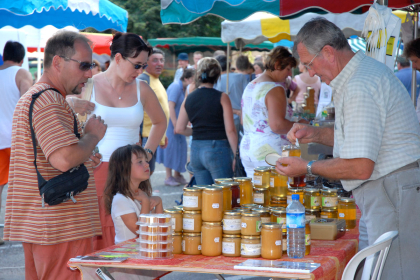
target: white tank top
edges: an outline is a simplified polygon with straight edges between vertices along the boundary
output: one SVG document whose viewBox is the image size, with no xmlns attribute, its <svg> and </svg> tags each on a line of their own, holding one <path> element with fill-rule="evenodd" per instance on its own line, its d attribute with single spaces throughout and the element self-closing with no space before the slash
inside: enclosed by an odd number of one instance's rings
<svg viewBox="0 0 420 280">
<path fill-rule="evenodd" d="M 140 126 L 143 120 L 143 106 L 140 99 L 140 93 L 139 80 L 136 79 L 137 87 L 137 97 L 138 101 L 134 106 L 121 108 L 104 106 L 96 101 L 94 88 L 92 89 L 91 102 L 95 103 L 95 108 L 92 114 L 96 114 L 96 116 L 101 116 L 107 126 L 107 130 L 103 139 L 98 144 L 99 151 L 102 155 L 103 161 L 108 162 L 112 153 L 118 148 L 130 144 L 136 144 L 139 140 L 139 136 Z"/>
<path fill-rule="evenodd" d="M 12 66 L 0 71 L 0 86 L 1 84 L 0 92 L 1 96 L 0 109 L 0 149 L 11 148 L 12 125 L 13 115 L 16 105 L 20 97 L 20 93 L 19 89 L 16 84 L 16 76 L 17 72 L 22 68 L 18 66 Z"/>
</svg>

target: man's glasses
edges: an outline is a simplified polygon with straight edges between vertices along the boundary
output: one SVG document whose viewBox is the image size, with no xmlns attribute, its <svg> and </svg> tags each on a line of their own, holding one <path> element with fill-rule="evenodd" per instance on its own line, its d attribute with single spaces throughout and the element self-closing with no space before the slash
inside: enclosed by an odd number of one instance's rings
<svg viewBox="0 0 420 280">
<path fill-rule="evenodd" d="M 124 59 L 128 61 L 133 65 L 134 69 L 138 70 L 141 69 L 139 68 L 146 69 L 147 65 L 148 67 L 147 63 L 143 64 L 135 64 L 132 62 L 127 58 Z"/>
<path fill-rule="evenodd" d="M 322 48 L 312 59 L 308 64 L 306 64 L 302 63 L 302 64 L 308 71 L 312 69 L 311 66 L 315 58 L 319 55 L 322 50 Z"/>
<path fill-rule="evenodd" d="M 85 71 L 92 70 L 96 65 L 96 63 L 83 62 L 81 61 L 70 58 L 63 56 L 59 56 L 62 58 L 66 60 L 70 60 L 79 63 L 79 68 L 81 71 Z"/>
</svg>

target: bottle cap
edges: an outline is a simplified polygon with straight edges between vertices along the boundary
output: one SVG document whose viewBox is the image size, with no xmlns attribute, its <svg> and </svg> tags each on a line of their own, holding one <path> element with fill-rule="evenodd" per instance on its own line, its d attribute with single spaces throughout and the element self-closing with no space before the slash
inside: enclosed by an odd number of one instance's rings
<svg viewBox="0 0 420 280">
<path fill-rule="evenodd" d="M 292 200 L 299 200 L 299 194 L 292 194 Z"/>
</svg>

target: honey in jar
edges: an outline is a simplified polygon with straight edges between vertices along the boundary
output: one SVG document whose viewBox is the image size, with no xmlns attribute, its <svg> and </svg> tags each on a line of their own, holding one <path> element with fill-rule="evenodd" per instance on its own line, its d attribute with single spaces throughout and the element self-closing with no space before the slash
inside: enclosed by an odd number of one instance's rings
<svg viewBox="0 0 420 280">
<path fill-rule="evenodd" d="M 286 221 L 286 208 L 278 207 L 276 208 L 272 208 L 271 211 L 271 222 L 281 224 L 282 226 L 282 230 L 283 232 L 287 232 Z"/>
<path fill-rule="evenodd" d="M 223 218 L 223 192 L 222 188 L 210 186 L 203 189 L 202 202 L 202 220 L 206 222 L 221 222 Z"/>
<path fill-rule="evenodd" d="M 222 254 L 223 256 L 232 257 L 240 257 L 241 255 L 241 236 L 240 234 L 236 235 L 233 235 L 223 234 L 222 249 Z"/>
<path fill-rule="evenodd" d="M 289 177 L 289 178 L 288 182 L 290 187 L 295 188 L 301 188 L 306 187 L 306 175 L 302 175 L 302 176 L 293 177 Z"/>
<path fill-rule="evenodd" d="M 253 190 L 252 179 L 247 177 L 235 177 L 234 180 L 239 183 L 240 195 L 240 202 L 239 202 L 241 206 L 244 204 L 249 204 L 253 203 Z"/>
<path fill-rule="evenodd" d="M 271 196 L 270 201 L 270 206 L 273 207 L 287 207 L 287 196 L 283 197 L 273 196 Z"/>
<path fill-rule="evenodd" d="M 241 234 L 241 212 L 231 211 L 226 211 L 224 212 L 223 223 L 223 233 L 226 234 L 233 235 L 237 234 Z"/>
<path fill-rule="evenodd" d="M 269 170 L 272 168 L 268 167 L 264 166 L 265 167 L 258 167 L 254 169 L 254 173 L 253 182 L 255 187 L 262 188 L 269 188 L 270 175 L 271 171 Z"/>
<path fill-rule="evenodd" d="M 275 166 L 271 168 L 270 179 L 270 187 L 269 189 L 270 197 L 276 196 L 279 197 L 285 197 L 287 196 L 288 182 L 288 177 L 280 174 L 275 170 Z"/>
<path fill-rule="evenodd" d="M 356 206 L 354 198 L 350 198 L 344 197 L 340 199 L 338 206 L 338 218 L 341 219 L 345 219 L 346 223 L 346 228 L 351 229 L 355 228 L 356 226 Z"/>
<path fill-rule="evenodd" d="M 268 208 L 263 207 L 261 208 L 253 208 L 251 212 L 259 213 L 261 218 L 261 223 L 263 224 L 267 223 L 271 223 L 271 210 Z"/>
<path fill-rule="evenodd" d="M 304 191 L 304 205 L 306 209 L 320 209 L 321 207 L 321 198 L 319 189 L 313 188 L 305 188 Z"/>
<path fill-rule="evenodd" d="M 304 204 L 303 197 L 304 199 L 304 195 L 303 188 L 292 188 L 292 187 L 288 189 L 287 201 L 287 205 L 291 205 L 290 204 L 292 201 L 292 195 L 294 194 L 298 194 L 299 196 L 299 201 L 303 204 Z"/>
<path fill-rule="evenodd" d="M 220 222 L 203 222 L 202 227 L 202 238 L 201 251 L 202 255 L 207 256 L 218 256 L 222 254 L 222 226 Z"/>
<path fill-rule="evenodd" d="M 190 233 L 199 233 L 201 232 L 202 218 L 201 211 L 184 211 L 183 214 L 183 232 Z"/>
<path fill-rule="evenodd" d="M 235 207 L 240 207 L 240 192 L 239 183 L 237 182 L 230 182 L 229 184 L 231 188 L 232 196 L 232 209 Z"/>
<path fill-rule="evenodd" d="M 220 184 L 216 184 L 212 185 L 214 186 L 222 188 L 223 192 L 223 207 L 224 211 L 231 210 L 232 210 L 232 192 L 231 187 L 229 183 L 221 183 Z"/>
<path fill-rule="evenodd" d="M 313 219 L 320 218 L 320 214 L 321 210 L 319 209 L 305 209 L 305 220 L 308 221 L 309 221 Z"/>
<path fill-rule="evenodd" d="M 311 234 L 310 225 L 310 221 L 306 221 L 305 228 L 305 255 L 309 255 L 311 250 Z"/>
<path fill-rule="evenodd" d="M 241 242 L 241 257 L 248 258 L 257 258 L 261 256 L 261 241 L 260 236 L 250 236 L 242 235 Z"/>
<path fill-rule="evenodd" d="M 244 235 L 251 236 L 256 235 L 260 235 L 261 233 L 261 218 L 259 213 L 251 212 L 243 212 L 241 218 L 241 234 Z"/>
<path fill-rule="evenodd" d="M 233 179 L 231 178 L 216 178 L 218 179 L 214 179 L 215 184 L 219 184 L 229 182 L 233 182 Z"/>
<path fill-rule="evenodd" d="M 185 233 L 183 234 L 182 243 L 182 253 L 188 255 L 200 255 L 201 253 L 201 233 Z"/>
<path fill-rule="evenodd" d="M 183 199 L 183 210 L 194 211 L 201 211 L 202 205 L 202 190 L 198 188 L 190 187 L 188 188 L 184 188 Z"/>
<path fill-rule="evenodd" d="M 322 200 L 321 205 L 322 209 L 327 209 L 325 208 L 333 209 L 337 209 L 338 201 L 337 189 L 333 189 L 331 188 L 329 189 L 322 189 L 321 192 Z"/>
<path fill-rule="evenodd" d="M 171 215 L 171 221 L 172 227 L 175 232 L 182 232 L 183 226 L 183 214 L 182 210 L 174 209 L 176 208 L 172 208 L 170 209 L 166 209 L 165 208 L 164 213 Z"/>
<path fill-rule="evenodd" d="M 268 223 L 262 225 L 261 236 L 261 257 L 265 259 L 278 259 L 282 257 L 282 234 L 281 225 L 274 223 Z"/>
<path fill-rule="evenodd" d="M 173 254 L 182 254 L 182 234 L 180 232 L 176 232 L 172 234 Z"/>
<path fill-rule="evenodd" d="M 254 192 L 253 196 L 254 204 L 256 204 L 261 205 L 266 207 L 269 206 L 270 199 L 269 194 L 269 192 L 267 188 L 262 188 L 254 187 Z"/>
<path fill-rule="evenodd" d="M 287 232 L 282 232 L 282 251 L 283 251 L 282 253 L 286 255 L 287 253 Z"/>
<path fill-rule="evenodd" d="M 321 210 L 320 218 L 324 218 L 337 219 L 338 216 L 337 211 L 336 209 L 325 208 L 324 210 L 324 208 L 322 209 Z"/>
</svg>

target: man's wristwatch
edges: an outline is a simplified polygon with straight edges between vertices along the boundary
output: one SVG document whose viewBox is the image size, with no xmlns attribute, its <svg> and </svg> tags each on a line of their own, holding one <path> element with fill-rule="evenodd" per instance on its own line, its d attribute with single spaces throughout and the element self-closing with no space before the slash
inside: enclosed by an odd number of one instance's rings
<svg viewBox="0 0 420 280">
<path fill-rule="evenodd" d="M 307 174 L 310 175 L 314 175 L 312 172 L 312 164 L 316 161 L 314 160 L 310 161 L 307 165 Z"/>
<path fill-rule="evenodd" d="M 153 151 L 147 148 L 144 149 L 147 153 L 151 154 L 151 157 L 152 159 L 154 154 Z"/>
</svg>

